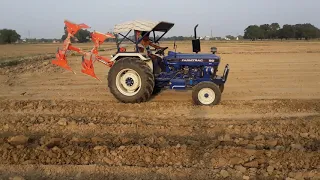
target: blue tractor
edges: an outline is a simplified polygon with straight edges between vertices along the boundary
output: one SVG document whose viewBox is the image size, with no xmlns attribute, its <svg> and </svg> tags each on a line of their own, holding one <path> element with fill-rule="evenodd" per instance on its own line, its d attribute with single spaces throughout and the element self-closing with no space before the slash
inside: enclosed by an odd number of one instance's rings
<svg viewBox="0 0 320 180">
<path fill-rule="evenodd" d="M 198 24 L 194 29 L 194 40 L 192 40 L 192 48 L 194 53 L 184 53 L 176 52 L 176 47 L 174 42 L 175 52 L 169 51 L 166 56 L 164 52 L 169 47 L 151 50 L 160 62 L 159 64 L 150 57 L 150 53 L 142 53 L 140 49 L 141 40 L 153 33 L 153 43 L 158 44 L 160 39 L 175 25 L 172 23 L 166 22 L 132 21 L 114 26 L 114 32 L 116 36 L 117 52 L 112 57 L 111 61 L 115 62 L 109 71 L 108 76 L 108 86 L 112 94 L 120 101 L 126 103 L 138 103 L 148 101 L 152 95 L 154 95 L 165 89 L 182 90 L 192 89 L 192 99 L 195 104 L 200 105 L 216 105 L 220 103 L 221 97 L 229 72 L 229 66 L 227 63 L 222 76 L 217 76 L 218 67 L 220 63 L 220 57 L 216 55 L 217 49 L 214 47 L 211 48 L 211 53 L 205 54 L 201 54 L 200 40 L 197 36 L 196 31 Z M 132 51 L 127 50 L 127 48 L 120 45 L 124 42 L 131 42 L 135 45 Z M 162 36 L 155 36 L 156 32 L 160 32 Z M 128 36 L 133 30 L 134 36 Z M 155 71 L 161 66 L 161 71 Z M 146 32 L 142 35 L 138 32 Z M 126 31 L 128 34 L 121 34 Z"/>
</svg>

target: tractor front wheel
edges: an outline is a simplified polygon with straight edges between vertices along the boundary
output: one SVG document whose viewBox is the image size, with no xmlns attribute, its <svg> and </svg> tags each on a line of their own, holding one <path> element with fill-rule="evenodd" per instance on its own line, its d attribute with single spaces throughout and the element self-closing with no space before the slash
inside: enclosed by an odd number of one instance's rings
<svg viewBox="0 0 320 180">
<path fill-rule="evenodd" d="M 220 103 L 221 97 L 221 92 L 219 88 L 215 83 L 211 82 L 200 82 L 200 83 L 193 87 L 192 96 L 193 102 L 197 105 L 205 105 L 207 106 L 212 105 L 216 105 Z"/>
<path fill-rule="evenodd" d="M 154 77 L 150 68 L 145 62 L 137 58 L 130 57 L 126 57 L 119 60 L 112 66 L 108 74 L 108 86 L 111 92 L 115 97 L 117 99 L 122 102 L 127 103 L 138 103 L 147 101 L 151 96 L 153 91 L 154 85 Z"/>
</svg>

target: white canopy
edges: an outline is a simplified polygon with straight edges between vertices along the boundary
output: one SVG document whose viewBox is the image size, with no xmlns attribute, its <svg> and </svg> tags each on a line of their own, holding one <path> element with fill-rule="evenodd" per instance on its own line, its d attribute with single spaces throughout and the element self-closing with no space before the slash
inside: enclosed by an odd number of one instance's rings
<svg viewBox="0 0 320 180">
<path fill-rule="evenodd" d="M 114 33 L 116 33 L 127 32 L 131 30 L 146 31 L 152 31 L 152 30 L 156 31 L 160 31 L 165 32 L 170 30 L 174 25 L 173 23 L 166 22 L 160 21 L 162 22 L 143 21 L 139 20 L 135 20 L 135 21 L 126 22 L 121 24 L 115 25 L 114 29 Z"/>
</svg>

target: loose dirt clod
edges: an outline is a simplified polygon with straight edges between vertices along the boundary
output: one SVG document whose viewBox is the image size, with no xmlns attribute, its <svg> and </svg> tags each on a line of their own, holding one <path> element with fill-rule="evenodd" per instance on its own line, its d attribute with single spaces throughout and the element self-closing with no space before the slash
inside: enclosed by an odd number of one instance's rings
<svg viewBox="0 0 320 180">
<path fill-rule="evenodd" d="M 291 144 L 291 148 L 300 150 L 304 150 L 304 147 L 300 144 Z"/>
<path fill-rule="evenodd" d="M 45 145 L 47 148 L 52 148 L 56 146 L 60 146 L 60 145 L 63 140 L 64 139 L 58 138 L 54 138 L 50 139 Z"/>
<path fill-rule="evenodd" d="M 62 126 L 66 126 L 67 124 L 67 119 L 66 118 L 62 118 L 58 121 L 58 125 Z"/>
<path fill-rule="evenodd" d="M 26 179 L 20 176 L 13 176 L 15 177 L 11 177 L 8 179 L 13 180 L 24 180 Z"/>
<path fill-rule="evenodd" d="M 244 164 L 245 167 L 254 167 L 255 168 L 259 166 L 258 161 L 255 160 Z"/>
<path fill-rule="evenodd" d="M 23 135 L 17 135 L 19 136 L 14 136 L 9 138 L 8 141 L 10 144 L 15 145 L 22 145 L 27 144 L 27 143 L 29 139 L 29 138 Z"/>
<path fill-rule="evenodd" d="M 241 172 L 241 173 L 245 173 L 247 169 L 241 165 L 237 165 L 236 167 L 235 165 L 235 169 Z"/>
<path fill-rule="evenodd" d="M 267 168 L 267 172 L 270 174 L 272 174 L 274 170 L 274 167 L 272 166 L 268 166 Z"/>
<path fill-rule="evenodd" d="M 229 176 L 229 175 L 228 171 L 224 170 L 221 170 L 220 173 L 221 176 L 225 178 Z"/>
</svg>

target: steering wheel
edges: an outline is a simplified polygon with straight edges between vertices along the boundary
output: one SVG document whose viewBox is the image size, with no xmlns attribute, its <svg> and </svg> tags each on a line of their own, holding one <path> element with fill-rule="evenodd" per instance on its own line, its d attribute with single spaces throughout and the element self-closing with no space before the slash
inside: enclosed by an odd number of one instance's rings
<svg viewBox="0 0 320 180">
<path fill-rule="evenodd" d="M 157 50 L 158 51 L 154 54 L 164 55 L 164 51 L 169 48 L 167 47 Z"/>
</svg>

